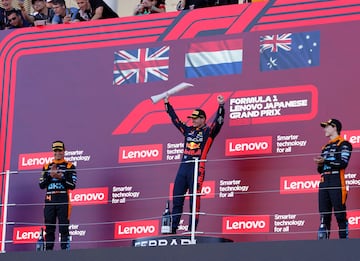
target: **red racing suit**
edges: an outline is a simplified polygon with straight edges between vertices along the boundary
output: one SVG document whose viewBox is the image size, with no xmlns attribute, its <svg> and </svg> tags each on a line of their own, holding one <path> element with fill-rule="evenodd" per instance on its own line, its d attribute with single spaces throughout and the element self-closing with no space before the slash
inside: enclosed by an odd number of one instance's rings
<svg viewBox="0 0 360 261">
<path fill-rule="evenodd" d="M 348 238 L 348 224 L 346 214 L 346 203 L 347 193 L 345 181 L 345 169 L 348 165 L 351 155 L 352 145 L 339 136 L 331 141 L 324 146 L 323 146 L 321 155 L 324 159 L 324 164 L 318 167 L 318 171 L 321 175 L 321 180 L 319 186 L 319 212 L 324 218 L 324 223 L 328 232 L 328 236 L 330 236 L 331 224 L 332 209 L 334 209 L 335 216 L 339 227 L 339 238 Z"/>
<path fill-rule="evenodd" d="M 172 232 L 175 233 L 178 227 L 183 210 L 184 200 L 185 199 L 184 195 L 189 189 L 189 193 L 193 194 L 193 181 L 195 162 L 187 162 L 196 158 L 200 160 L 205 160 L 208 152 L 215 138 L 219 132 L 224 122 L 224 105 L 219 105 L 215 118 L 210 126 L 205 125 L 201 128 L 196 128 L 192 126 L 188 126 L 179 119 L 170 103 L 165 103 L 166 110 L 175 126 L 185 136 L 183 156 L 175 179 L 173 191 L 172 226 Z M 197 187 L 197 193 L 201 192 L 203 182 L 205 175 L 205 161 L 199 161 Z M 199 213 L 200 207 L 200 196 L 196 196 L 196 212 Z M 197 226 L 200 215 L 196 214 L 196 219 L 195 226 Z M 190 213 L 192 204 L 193 197 L 190 197 Z M 191 217 L 190 215 L 189 230 L 191 227 Z"/>
<path fill-rule="evenodd" d="M 69 197 L 68 190 L 72 190 L 75 189 L 77 180 L 76 169 L 72 163 L 64 160 L 55 160 L 49 164 L 45 164 L 43 167 L 42 174 L 40 178 L 39 185 L 41 189 L 46 189 L 45 205 L 44 210 L 44 216 L 46 228 L 45 230 L 46 234 L 46 250 L 52 250 L 54 247 L 56 224 L 56 219 L 58 219 L 59 225 L 59 231 L 61 235 L 61 249 L 69 249 L 70 245 L 69 238 L 69 220 L 71 212 L 71 206 L 69 203 Z M 53 164 L 56 164 L 57 170 L 62 173 L 62 179 L 51 178 L 50 173 Z"/>
</svg>

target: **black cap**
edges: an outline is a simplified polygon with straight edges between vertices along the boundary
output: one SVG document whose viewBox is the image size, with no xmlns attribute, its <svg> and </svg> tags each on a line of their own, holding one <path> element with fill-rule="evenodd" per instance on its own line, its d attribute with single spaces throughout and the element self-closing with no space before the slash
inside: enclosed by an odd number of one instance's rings
<svg viewBox="0 0 360 261">
<path fill-rule="evenodd" d="M 61 150 L 61 151 L 65 150 L 65 146 L 63 142 L 61 141 L 54 141 L 52 144 L 52 149 L 53 151 L 57 150 Z"/>
<path fill-rule="evenodd" d="M 187 117 L 190 118 L 195 119 L 200 117 L 201 118 L 205 118 L 206 120 L 206 113 L 201 109 L 195 109 L 190 116 Z"/>
<path fill-rule="evenodd" d="M 342 125 L 340 121 L 336 119 L 329 119 L 329 120 L 325 122 L 321 122 L 320 124 L 323 128 L 329 125 L 334 126 L 332 127 L 336 127 L 338 133 L 340 133 L 342 128 Z"/>
</svg>

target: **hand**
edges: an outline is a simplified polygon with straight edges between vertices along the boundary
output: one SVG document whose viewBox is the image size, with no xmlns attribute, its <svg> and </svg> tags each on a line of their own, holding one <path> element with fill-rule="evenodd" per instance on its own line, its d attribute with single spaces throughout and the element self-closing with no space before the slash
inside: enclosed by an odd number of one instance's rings
<svg viewBox="0 0 360 261">
<path fill-rule="evenodd" d="M 135 12 L 140 12 L 138 13 L 143 12 L 144 8 L 144 5 L 142 4 L 138 4 L 135 10 Z"/>
<path fill-rule="evenodd" d="M 67 24 L 71 22 L 71 15 L 69 14 L 67 15 L 63 18 L 63 23 L 66 23 Z"/>
<path fill-rule="evenodd" d="M 316 164 L 321 165 L 324 163 L 324 158 L 320 156 L 318 156 L 313 159 Z"/>
<path fill-rule="evenodd" d="M 62 177 L 62 173 L 58 171 L 56 164 L 53 164 L 50 171 L 50 175 L 52 178 L 61 179 Z"/>
<path fill-rule="evenodd" d="M 167 95 L 164 99 L 164 103 L 168 103 L 169 101 L 168 102 L 168 97 Z"/>
<path fill-rule="evenodd" d="M 22 11 L 24 11 L 25 10 L 24 1 L 21 1 L 19 0 L 18 3 L 19 6 Z"/>
<path fill-rule="evenodd" d="M 222 95 L 218 95 L 217 98 L 218 103 L 221 105 L 223 105 L 225 102 L 224 97 Z"/>
</svg>

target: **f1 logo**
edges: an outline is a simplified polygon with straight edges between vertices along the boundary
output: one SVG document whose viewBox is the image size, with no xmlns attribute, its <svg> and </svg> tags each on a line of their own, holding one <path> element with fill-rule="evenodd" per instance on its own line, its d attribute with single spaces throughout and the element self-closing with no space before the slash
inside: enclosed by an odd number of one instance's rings
<svg viewBox="0 0 360 261">
<path fill-rule="evenodd" d="M 164 124 L 171 124 L 170 118 L 165 111 L 164 106 L 161 102 L 154 105 L 149 98 L 137 105 L 128 115 L 115 129 L 112 133 L 112 135 L 134 134 L 139 133 L 147 133 L 151 127 Z M 220 92 L 218 93 L 199 94 L 188 96 L 177 96 L 171 97 L 171 103 L 174 107 L 180 119 L 185 119 L 196 108 L 201 108 L 206 111 L 210 118 L 216 113 L 218 105 L 216 97 L 220 94 L 223 95 L 225 100 L 227 100 L 233 92 Z"/>
</svg>

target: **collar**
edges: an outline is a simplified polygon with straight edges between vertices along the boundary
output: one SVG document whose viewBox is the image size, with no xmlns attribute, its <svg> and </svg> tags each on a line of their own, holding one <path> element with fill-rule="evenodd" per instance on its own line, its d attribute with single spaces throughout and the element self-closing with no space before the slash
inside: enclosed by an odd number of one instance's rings
<svg viewBox="0 0 360 261">
<path fill-rule="evenodd" d="M 344 137 L 343 139 L 339 134 L 337 137 L 333 139 L 328 142 L 329 144 L 332 143 L 336 143 L 340 141 L 344 141 Z"/>
<path fill-rule="evenodd" d="M 58 164 L 60 164 L 66 162 L 66 160 L 65 159 L 57 160 L 55 160 L 54 158 L 53 163 Z"/>
</svg>

